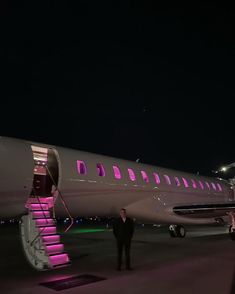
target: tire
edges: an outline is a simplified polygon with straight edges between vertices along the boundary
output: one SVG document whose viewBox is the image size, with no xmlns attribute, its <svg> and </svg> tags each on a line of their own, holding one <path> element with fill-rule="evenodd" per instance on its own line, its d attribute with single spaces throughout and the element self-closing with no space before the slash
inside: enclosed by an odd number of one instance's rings
<svg viewBox="0 0 235 294">
<path fill-rule="evenodd" d="M 177 237 L 176 228 L 176 226 L 174 225 L 170 225 L 168 230 L 170 235 L 170 237 L 174 238 Z"/>
<path fill-rule="evenodd" d="M 177 237 L 182 238 L 184 238 L 186 234 L 186 230 L 185 230 L 184 226 L 180 225 L 177 225 L 176 228 L 176 233 Z"/>
</svg>

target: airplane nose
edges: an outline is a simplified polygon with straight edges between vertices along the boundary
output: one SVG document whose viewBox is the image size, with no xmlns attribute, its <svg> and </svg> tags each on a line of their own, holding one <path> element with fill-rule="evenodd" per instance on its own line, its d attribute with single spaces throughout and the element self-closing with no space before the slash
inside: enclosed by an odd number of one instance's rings
<svg viewBox="0 0 235 294">
<path fill-rule="evenodd" d="M 5 137 L 0 137 L 0 217 L 16 216 L 24 213 L 24 206 L 26 201 L 30 194 L 32 188 L 33 178 L 33 172 L 34 164 L 32 151 L 30 143 L 22 140 L 9 138 Z"/>
</svg>

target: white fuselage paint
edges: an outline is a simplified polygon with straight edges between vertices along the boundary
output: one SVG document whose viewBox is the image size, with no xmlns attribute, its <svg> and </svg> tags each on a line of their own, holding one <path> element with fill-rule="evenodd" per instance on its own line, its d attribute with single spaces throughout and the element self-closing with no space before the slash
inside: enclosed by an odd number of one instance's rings
<svg viewBox="0 0 235 294">
<path fill-rule="evenodd" d="M 230 186 L 227 182 L 214 178 L 210 178 L 130 161 L 49 145 L 4 137 L 0 137 L 0 217 L 8 217 L 20 215 L 26 213 L 25 204 L 29 196 L 32 189 L 34 163 L 31 145 L 56 150 L 59 168 L 59 175 L 58 186 L 70 211 L 73 216 L 115 216 L 121 208 L 126 208 L 129 216 L 152 222 L 163 223 L 209 223 L 214 222 L 213 217 L 207 218 L 193 218 L 177 215 L 172 211 L 173 207 L 179 205 L 225 203 L 230 203 L 233 199 L 233 194 Z M 189 180 L 193 179 L 198 181 L 218 183 L 222 186 L 222 191 L 210 189 L 193 188 L 191 182 L 189 187 L 184 187 L 182 177 Z M 77 159 L 86 162 L 87 174 L 79 174 L 77 170 Z M 105 177 L 98 176 L 96 164 L 101 162 L 105 168 Z M 123 177 L 119 180 L 114 177 L 113 165 L 117 165 L 120 169 Z M 63 208 L 58 198 L 56 206 L 57 215 L 66 215 Z M 136 181 L 131 181 L 127 169 L 129 168 L 133 169 L 136 175 Z M 152 175 L 155 171 L 161 177 L 161 183 L 157 185 Z M 141 175 L 141 171 L 145 171 L 150 179 L 146 184 Z M 175 176 L 181 179 L 181 184 L 178 188 L 173 180 Z M 171 185 L 167 184 L 163 176 L 168 175 L 172 181 Z"/>
</svg>

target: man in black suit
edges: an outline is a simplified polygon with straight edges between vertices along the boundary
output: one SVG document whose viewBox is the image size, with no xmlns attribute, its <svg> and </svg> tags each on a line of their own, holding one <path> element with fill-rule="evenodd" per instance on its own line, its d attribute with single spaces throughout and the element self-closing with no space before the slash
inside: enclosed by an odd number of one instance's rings
<svg viewBox="0 0 235 294">
<path fill-rule="evenodd" d="M 126 216 L 126 210 L 122 208 L 120 211 L 120 216 L 115 221 L 113 227 L 113 232 L 117 242 L 118 257 L 118 261 L 117 270 L 121 270 L 122 261 L 122 257 L 123 247 L 125 248 L 126 266 L 127 271 L 128 270 L 132 270 L 131 266 L 130 265 L 130 254 L 131 240 L 133 236 L 134 230 L 134 223 L 132 219 Z"/>
</svg>

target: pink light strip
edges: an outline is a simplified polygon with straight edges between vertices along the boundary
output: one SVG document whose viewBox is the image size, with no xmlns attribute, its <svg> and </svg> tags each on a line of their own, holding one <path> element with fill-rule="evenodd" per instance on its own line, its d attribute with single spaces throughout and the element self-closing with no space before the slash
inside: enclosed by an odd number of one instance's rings
<svg viewBox="0 0 235 294">
<path fill-rule="evenodd" d="M 35 218 L 50 218 L 50 212 L 48 211 L 33 211 L 32 213 Z"/>
<path fill-rule="evenodd" d="M 50 256 L 49 259 L 51 263 L 51 264 L 55 266 L 56 265 L 63 264 L 69 262 L 69 259 L 67 254 L 59 254 L 61 255 Z"/>
<path fill-rule="evenodd" d="M 56 228 L 55 226 L 53 227 L 39 227 L 39 230 L 42 235 L 56 234 Z"/>
<path fill-rule="evenodd" d="M 48 245 L 46 246 L 46 250 L 48 254 L 55 254 L 62 253 L 64 249 L 64 245 L 62 244 L 58 244 L 54 245 Z"/>
<path fill-rule="evenodd" d="M 54 224 L 54 220 L 52 219 L 48 219 L 44 218 L 46 219 L 36 219 L 36 225 L 40 226 L 44 226 L 48 225 L 49 226 L 53 226 Z"/>
<path fill-rule="evenodd" d="M 60 236 L 58 235 L 53 235 L 49 236 L 43 236 L 42 238 L 43 242 L 45 242 L 47 244 L 51 244 L 60 242 Z"/>
</svg>

